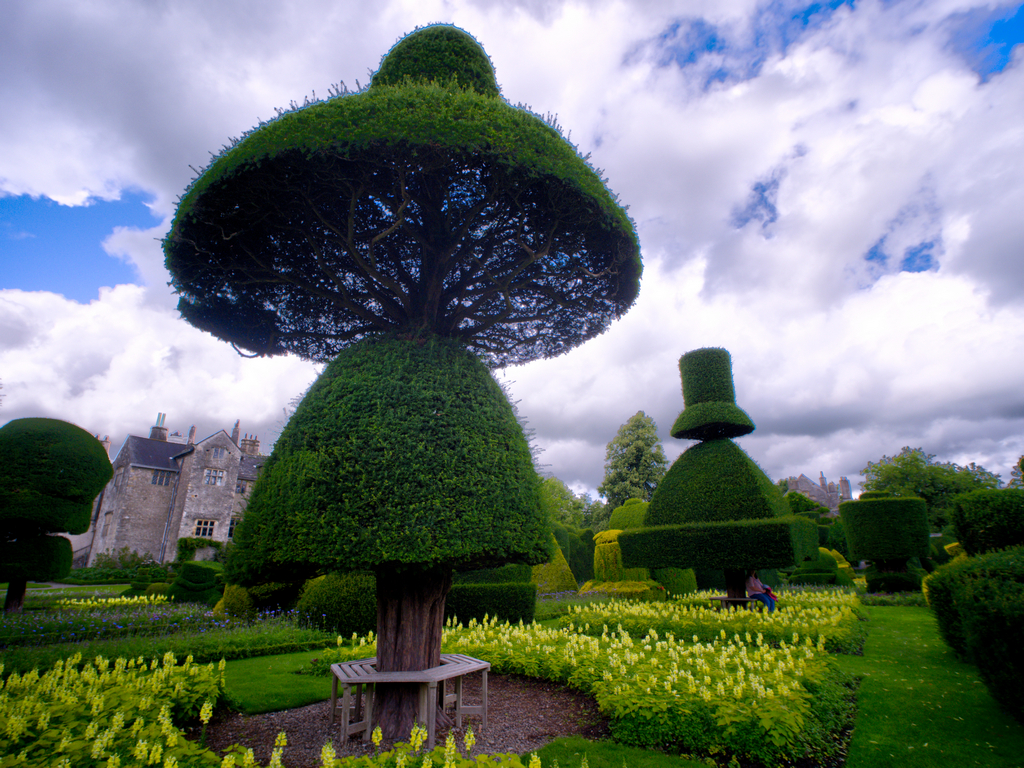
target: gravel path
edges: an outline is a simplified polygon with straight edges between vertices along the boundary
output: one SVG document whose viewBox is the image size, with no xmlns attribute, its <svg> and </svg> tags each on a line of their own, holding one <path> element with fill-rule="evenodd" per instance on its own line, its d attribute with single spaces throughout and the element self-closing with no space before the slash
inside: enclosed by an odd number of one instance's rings
<svg viewBox="0 0 1024 768">
<path fill-rule="evenodd" d="M 579 735 L 592 739 L 608 737 L 607 720 L 599 712 L 593 699 L 579 692 L 554 683 L 513 675 L 490 674 L 488 678 L 488 728 L 481 732 L 479 716 L 464 717 L 463 730 L 451 729 L 460 745 L 466 723 L 472 724 L 477 740 L 474 753 L 510 752 L 520 754 L 536 750 L 559 736 Z M 339 756 L 372 753 L 372 744 L 353 738 L 346 744 L 341 744 L 338 727 L 330 725 L 330 701 L 296 709 L 253 716 L 231 714 L 212 720 L 207 729 L 207 746 L 219 752 L 234 743 L 253 748 L 257 760 L 264 764 L 268 761 L 277 733 L 285 731 L 288 742 L 282 757 L 287 768 L 314 768 L 320 765 L 320 749 L 330 739 Z M 464 681 L 464 694 L 468 704 L 479 704 L 480 675 L 472 675 Z M 438 725 L 437 744 L 443 744 L 450 728 Z"/>
</svg>

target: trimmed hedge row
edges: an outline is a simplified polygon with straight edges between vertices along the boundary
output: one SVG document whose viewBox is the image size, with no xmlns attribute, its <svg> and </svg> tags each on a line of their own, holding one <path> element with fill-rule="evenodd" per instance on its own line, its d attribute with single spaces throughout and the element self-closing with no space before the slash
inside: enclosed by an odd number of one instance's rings
<svg viewBox="0 0 1024 768">
<path fill-rule="evenodd" d="M 520 621 L 531 623 L 535 615 L 537 588 L 534 584 L 505 583 L 507 584 L 455 584 L 447 596 L 445 606 L 445 619 L 456 618 L 465 625 L 471 619 L 483 620 L 484 615 L 514 624 Z"/>
<path fill-rule="evenodd" d="M 1024 489 L 987 489 L 956 495 L 949 516 L 956 537 L 968 555 L 975 555 L 999 549 L 1024 545 Z"/>
<path fill-rule="evenodd" d="M 936 617 L 941 635 L 958 656 L 976 665 L 982 678 L 994 699 L 1015 718 L 1024 723 L 1024 656 L 1020 654 L 1021 640 L 1024 635 L 1024 547 L 1015 547 L 1003 551 L 990 553 L 972 558 L 960 557 L 937 569 L 926 581 L 928 602 Z"/>
<path fill-rule="evenodd" d="M 594 578 L 593 568 L 595 544 L 593 540 L 594 534 L 593 529 L 581 529 L 565 525 L 558 522 L 552 522 L 552 528 L 558 545 L 567 561 L 578 585 Z"/>
<path fill-rule="evenodd" d="M 622 532 L 618 538 L 624 565 L 657 568 L 700 564 L 702 569 L 733 568 L 753 569 L 787 567 L 808 557 L 816 557 L 818 550 L 816 526 L 810 521 L 792 515 L 764 520 L 744 520 L 665 526 Z"/>
</svg>

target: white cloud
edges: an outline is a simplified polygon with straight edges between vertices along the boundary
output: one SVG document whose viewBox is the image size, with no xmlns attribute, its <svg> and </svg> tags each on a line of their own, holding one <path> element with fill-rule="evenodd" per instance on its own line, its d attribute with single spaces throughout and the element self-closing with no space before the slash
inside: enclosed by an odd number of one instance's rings
<svg viewBox="0 0 1024 768">
<path fill-rule="evenodd" d="M 242 417 L 244 430 L 268 432 L 282 407 L 312 379 L 312 367 L 291 359 L 247 361 L 177 319 L 158 242 L 168 228 L 175 198 L 211 152 L 290 101 L 339 81 L 363 82 L 395 40 L 418 24 L 451 20 L 475 34 L 492 57 L 506 98 L 554 115 L 606 176 L 638 224 L 647 269 L 639 302 L 608 334 L 561 358 L 507 372 L 553 472 L 574 487 L 595 489 L 601 479 L 605 444 L 635 411 L 644 410 L 658 422 L 670 457 L 687 446 L 667 434 L 683 405 L 676 364 L 681 353 L 700 346 L 724 346 L 732 351 L 739 403 L 761 426 L 741 443 L 770 474 L 855 475 L 867 462 L 911 444 L 957 462 L 975 460 L 1004 475 L 1024 448 L 1021 243 L 1024 239 L 1024 71 L 1019 58 L 982 84 L 949 39 L 971 2 L 887 3 L 869 0 L 818 14 L 806 28 L 791 19 L 802 4 L 738 2 L 560 2 L 401 0 L 375 6 L 307 0 L 281 6 L 240 2 L 157 4 L 132 0 L 15 0 L 0 30 L 0 99 L 17 108 L 0 111 L 0 190 L 78 203 L 131 188 L 150 194 L 163 224 L 150 230 L 117 229 L 103 247 L 134 265 L 146 289 L 120 285 L 86 306 L 46 293 L 0 292 L 0 371 L 6 396 L 1 416 L 54 414 L 105 435 L 144 431 L 159 410 L 183 431 L 194 421 L 219 429 Z"/>
</svg>

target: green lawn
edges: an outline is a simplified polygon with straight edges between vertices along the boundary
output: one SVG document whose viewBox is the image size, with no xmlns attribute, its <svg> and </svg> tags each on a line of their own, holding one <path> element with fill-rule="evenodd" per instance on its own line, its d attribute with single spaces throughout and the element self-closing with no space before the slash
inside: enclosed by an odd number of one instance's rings
<svg viewBox="0 0 1024 768">
<path fill-rule="evenodd" d="M 247 714 L 252 714 L 296 708 L 329 699 L 331 691 L 331 677 L 296 674 L 299 670 L 322 651 L 305 651 L 293 653 L 237 660 L 227 662 L 225 670 L 225 695 L 232 707 Z"/>
<path fill-rule="evenodd" d="M 987 768 L 1020 768 L 1024 763 L 1024 727 L 998 708 L 972 666 L 959 662 L 939 636 L 933 615 L 928 609 L 907 607 L 866 607 L 872 622 L 863 657 L 837 656 L 843 669 L 863 678 L 858 696 L 858 714 L 846 768 L 928 768 L 942 766 L 983 766 Z"/>
</svg>

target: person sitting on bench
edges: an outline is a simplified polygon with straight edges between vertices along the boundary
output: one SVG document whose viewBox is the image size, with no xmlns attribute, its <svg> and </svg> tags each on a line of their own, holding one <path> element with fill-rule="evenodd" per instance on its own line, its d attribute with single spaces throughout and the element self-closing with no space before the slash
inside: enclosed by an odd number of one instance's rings
<svg viewBox="0 0 1024 768">
<path fill-rule="evenodd" d="M 751 570 L 748 574 L 745 587 L 746 591 L 748 597 L 762 602 L 768 609 L 769 613 L 773 612 L 775 608 L 775 602 L 769 588 L 767 587 L 758 579 L 756 570 Z"/>
</svg>

